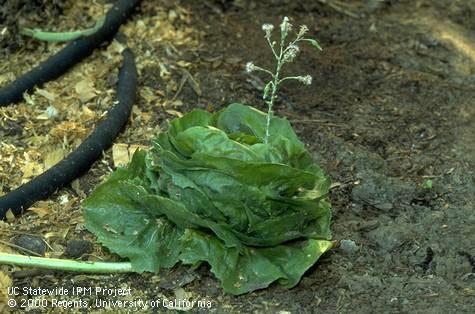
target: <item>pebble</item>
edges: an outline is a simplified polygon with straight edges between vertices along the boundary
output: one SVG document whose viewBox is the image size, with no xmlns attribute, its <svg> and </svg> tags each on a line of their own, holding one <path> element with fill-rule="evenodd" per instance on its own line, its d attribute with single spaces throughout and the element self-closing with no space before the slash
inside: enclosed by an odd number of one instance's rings
<svg viewBox="0 0 475 314">
<path fill-rule="evenodd" d="M 340 241 L 340 250 L 345 254 L 346 254 L 350 255 L 354 253 L 358 250 L 358 246 L 356 244 L 353 240 L 347 240 L 345 239 Z"/>
</svg>

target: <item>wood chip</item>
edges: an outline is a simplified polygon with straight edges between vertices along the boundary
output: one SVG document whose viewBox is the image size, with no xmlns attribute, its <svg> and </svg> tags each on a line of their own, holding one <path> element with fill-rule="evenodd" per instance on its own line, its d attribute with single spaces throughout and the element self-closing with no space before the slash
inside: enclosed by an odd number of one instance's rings
<svg viewBox="0 0 475 314">
<path fill-rule="evenodd" d="M 57 96 L 54 93 L 46 91 L 46 90 L 38 88 L 36 88 L 36 93 L 44 97 L 50 101 L 54 101 L 55 100 Z"/>
<path fill-rule="evenodd" d="M 89 101 L 93 99 L 97 95 L 97 91 L 94 88 L 94 83 L 86 79 L 79 82 L 75 85 L 75 90 L 81 102 L 84 103 Z"/>
<path fill-rule="evenodd" d="M 128 164 L 131 160 L 133 155 L 137 149 L 147 150 L 149 148 L 148 146 L 140 145 L 134 145 L 124 144 L 118 143 L 120 144 L 114 144 L 112 148 L 112 153 L 114 165 L 115 167 L 124 166 Z"/>
</svg>

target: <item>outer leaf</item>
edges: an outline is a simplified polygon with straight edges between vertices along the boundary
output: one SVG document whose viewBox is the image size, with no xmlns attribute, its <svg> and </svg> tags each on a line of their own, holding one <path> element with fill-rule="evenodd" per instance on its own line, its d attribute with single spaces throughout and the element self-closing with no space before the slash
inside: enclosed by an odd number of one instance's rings
<svg viewBox="0 0 475 314">
<path fill-rule="evenodd" d="M 129 258 L 136 272 L 149 271 L 157 271 L 162 266 L 175 265 L 177 258 L 177 254 L 170 254 L 170 251 L 179 250 L 179 245 L 177 241 L 181 233 L 167 221 L 150 215 L 124 192 L 135 186 L 126 181 L 137 179 L 144 174 L 144 153 L 139 151 L 135 154 L 131 163 L 127 169 L 119 169 L 111 176 L 107 182 L 98 187 L 90 197 L 83 202 L 86 227 L 97 236 L 99 241 L 112 251 L 123 257 Z"/>
<path fill-rule="evenodd" d="M 203 260 L 211 264 L 211 270 L 217 278 L 221 280 L 225 291 L 236 295 L 264 288 L 276 280 L 285 287 L 290 288 L 296 285 L 305 271 L 314 264 L 319 257 L 331 247 L 331 242 L 322 240 L 310 240 L 267 248 L 246 248 L 240 253 L 235 249 L 226 249 L 221 242 L 210 236 L 201 232 L 188 230 L 183 237 L 185 251 L 179 256 L 184 264 L 195 264 Z"/>
</svg>

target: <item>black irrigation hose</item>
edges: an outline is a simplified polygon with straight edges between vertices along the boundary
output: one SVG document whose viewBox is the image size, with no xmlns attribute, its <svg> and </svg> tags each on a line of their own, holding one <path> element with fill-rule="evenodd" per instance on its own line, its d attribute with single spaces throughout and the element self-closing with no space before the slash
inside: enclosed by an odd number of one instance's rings
<svg viewBox="0 0 475 314">
<path fill-rule="evenodd" d="M 104 24 L 95 34 L 85 37 L 79 38 L 71 42 L 56 54 L 52 56 L 42 63 L 17 79 L 8 85 L 0 89 L 0 107 L 5 106 L 17 102 L 21 100 L 25 91 L 31 91 L 35 86 L 39 86 L 46 82 L 57 78 L 63 74 L 71 67 L 92 53 L 95 48 L 105 41 L 111 40 L 117 32 L 121 24 L 125 22 L 135 6 L 141 0 L 118 0 L 108 12 Z"/>
<path fill-rule="evenodd" d="M 99 123 L 96 128 L 89 137 L 87 137 L 81 145 L 64 159 L 54 166 L 42 174 L 36 177 L 32 180 L 0 198 L 0 219 L 5 219 L 6 212 L 11 209 L 14 214 L 20 214 L 35 202 L 49 196 L 59 188 L 67 184 L 88 170 L 93 163 L 100 157 L 103 151 L 110 147 L 113 141 L 127 121 L 136 98 L 137 82 L 137 72 L 133 54 L 129 49 L 125 49 L 122 53 L 124 60 L 119 75 L 116 98 L 118 102 L 108 112 L 106 119 Z"/>
</svg>

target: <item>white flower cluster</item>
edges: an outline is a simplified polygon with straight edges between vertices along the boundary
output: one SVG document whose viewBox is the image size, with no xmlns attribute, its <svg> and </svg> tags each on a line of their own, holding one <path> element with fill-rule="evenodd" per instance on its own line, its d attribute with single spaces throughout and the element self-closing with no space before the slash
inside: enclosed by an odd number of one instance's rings
<svg viewBox="0 0 475 314">
<path fill-rule="evenodd" d="M 300 76 L 296 78 L 305 85 L 311 85 L 312 81 L 312 76 L 308 75 L 304 75 L 306 76 Z"/>
<path fill-rule="evenodd" d="M 292 62 L 297 55 L 299 51 L 299 47 L 297 45 L 293 44 L 292 44 L 290 45 L 289 45 L 283 57 L 283 61 L 286 62 Z"/>
<path fill-rule="evenodd" d="M 297 36 L 299 38 L 303 37 L 308 31 L 309 30 L 307 26 L 305 25 L 301 25 Z"/>
<path fill-rule="evenodd" d="M 253 62 L 247 62 L 246 65 L 245 69 L 247 73 L 250 73 L 256 70 L 256 67 Z"/>
<path fill-rule="evenodd" d="M 265 38 L 266 38 L 270 39 L 272 31 L 273 31 L 274 27 L 274 25 L 270 24 L 263 24 L 262 27 L 262 29 L 265 33 Z"/>
</svg>

